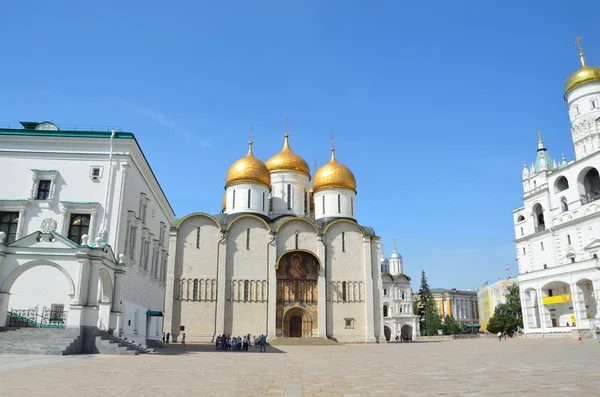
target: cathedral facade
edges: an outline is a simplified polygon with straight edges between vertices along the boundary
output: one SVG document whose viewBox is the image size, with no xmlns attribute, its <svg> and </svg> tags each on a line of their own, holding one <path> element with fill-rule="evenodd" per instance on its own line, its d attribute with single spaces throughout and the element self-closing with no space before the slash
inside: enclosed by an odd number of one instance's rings
<svg viewBox="0 0 600 397">
<path fill-rule="evenodd" d="M 333 147 L 330 162 L 322 166 L 312 177 L 307 162 L 291 151 L 286 133 L 283 149 L 265 163 L 253 156 L 251 141 L 248 154 L 235 162 L 227 174 L 221 214 L 193 213 L 173 221 L 170 236 L 165 315 L 165 328 L 176 340 L 181 332 L 185 332 L 188 341 L 210 342 L 222 334 L 235 336 L 265 334 L 269 339 L 287 337 L 309 337 L 333 338 L 341 342 L 374 342 L 384 340 L 381 272 L 379 260 L 379 240 L 372 228 L 359 225 L 355 211 L 357 188 L 355 178 L 349 168 L 337 162 Z"/>
</svg>

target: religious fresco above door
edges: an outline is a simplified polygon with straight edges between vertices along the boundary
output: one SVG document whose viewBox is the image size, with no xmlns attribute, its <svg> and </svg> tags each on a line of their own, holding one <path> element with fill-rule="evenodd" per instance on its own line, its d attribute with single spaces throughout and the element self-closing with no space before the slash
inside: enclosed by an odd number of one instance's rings
<svg viewBox="0 0 600 397">
<path fill-rule="evenodd" d="M 297 251 L 285 253 L 278 262 L 277 275 L 277 279 L 288 280 L 318 280 L 319 265 L 315 256 L 307 252 Z"/>
</svg>

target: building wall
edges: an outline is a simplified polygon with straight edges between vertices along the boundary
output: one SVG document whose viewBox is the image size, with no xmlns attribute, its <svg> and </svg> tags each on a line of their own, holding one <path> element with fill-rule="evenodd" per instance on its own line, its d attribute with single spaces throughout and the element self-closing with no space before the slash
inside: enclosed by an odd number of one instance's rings
<svg viewBox="0 0 600 397">
<path fill-rule="evenodd" d="M 315 216 L 317 219 L 331 217 L 343 217 L 355 219 L 356 217 L 356 193 L 350 189 L 340 188 L 332 188 L 328 189 L 325 189 L 314 192 Z M 340 199 L 340 205 L 338 208 L 338 195 Z"/>
</svg>

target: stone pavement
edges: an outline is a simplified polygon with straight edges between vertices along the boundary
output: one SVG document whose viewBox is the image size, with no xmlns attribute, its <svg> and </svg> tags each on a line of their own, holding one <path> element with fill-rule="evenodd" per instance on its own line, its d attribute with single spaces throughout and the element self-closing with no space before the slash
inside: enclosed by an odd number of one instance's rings
<svg viewBox="0 0 600 397">
<path fill-rule="evenodd" d="M 545 396 L 595 396 L 600 394 L 600 343 L 589 339 L 580 344 L 571 339 L 510 339 L 499 343 L 495 338 L 433 342 L 397 343 L 374 345 L 310 346 L 282 346 L 261 354 L 251 347 L 249 352 L 215 352 L 213 347 L 208 345 L 170 346 L 158 354 L 138 356 L 113 356 L 105 355 L 70 357 L 44 357 L 0 356 L 0 395 L 37 396 L 220 396 L 399 396 Z"/>
</svg>

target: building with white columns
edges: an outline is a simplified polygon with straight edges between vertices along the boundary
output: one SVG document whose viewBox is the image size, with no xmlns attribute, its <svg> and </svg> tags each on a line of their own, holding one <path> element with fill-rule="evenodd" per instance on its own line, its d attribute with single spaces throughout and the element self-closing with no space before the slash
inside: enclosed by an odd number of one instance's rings
<svg viewBox="0 0 600 397">
<path fill-rule="evenodd" d="M 418 317 L 413 314 L 413 296 L 412 289 L 410 284 L 411 278 L 403 273 L 403 257 L 397 252 L 396 245 L 396 241 L 394 238 L 394 249 L 392 254 L 388 260 L 385 256 L 382 247 L 380 262 L 381 266 L 383 294 L 382 296 L 384 331 L 386 341 L 395 340 L 396 336 L 404 341 L 409 340 L 416 340 L 419 333 L 419 324 Z"/>
<path fill-rule="evenodd" d="M 595 327 L 600 325 L 600 199 L 600 68 L 587 65 L 580 46 L 581 67 L 567 79 L 564 98 L 567 102 L 575 159 L 566 162 L 564 154 L 560 161 L 552 161 L 539 133 L 536 160 L 531 166 L 524 165 L 522 173 L 523 197 L 524 205 L 513 211 L 521 300 L 524 316 L 524 331 L 529 336 L 571 335 L 578 332 L 591 337 Z"/>
<path fill-rule="evenodd" d="M 93 352 L 94 335 L 99 329 L 116 333 L 133 341 L 145 344 L 147 339 L 158 339 L 162 332 L 169 227 L 174 214 L 134 135 L 128 132 L 59 126 L 49 122 L 22 122 L 20 126 L 10 125 L 0 128 L 0 270 L 0 326 L 31 321 L 40 327 L 53 326 L 79 329 L 83 352 Z"/>
<path fill-rule="evenodd" d="M 379 240 L 371 227 L 361 226 L 356 220 L 355 203 L 357 184 L 351 170 L 337 161 L 332 148 L 330 161 L 312 175 L 306 162 L 291 150 L 286 133 L 283 149 L 265 163 L 253 156 L 251 141 L 247 155 L 234 162 L 227 173 L 222 214 L 193 213 L 173 221 L 170 231 L 165 327 L 176 340 L 184 330 L 188 341 L 213 341 L 217 335 L 266 335 L 269 339 L 287 337 L 328 337 L 347 342 L 374 342 L 383 339 L 382 307 L 381 300 L 382 288 L 379 261 Z"/>
</svg>

